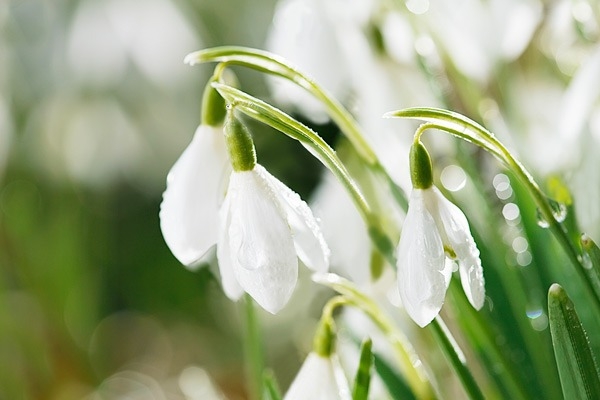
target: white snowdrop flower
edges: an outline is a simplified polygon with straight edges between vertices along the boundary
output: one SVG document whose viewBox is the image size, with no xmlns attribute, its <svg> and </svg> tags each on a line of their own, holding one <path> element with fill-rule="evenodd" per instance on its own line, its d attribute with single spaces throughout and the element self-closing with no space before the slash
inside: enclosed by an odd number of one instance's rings
<svg viewBox="0 0 600 400">
<path fill-rule="evenodd" d="M 432 184 L 431 161 L 423 145 L 416 142 L 411 150 L 411 174 L 414 186 L 410 197 L 409 208 L 403 227 L 400 242 L 397 249 L 397 264 L 399 291 L 402 302 L 409 315 L 419 326 L 423 327 L 431 322 L 437 315 L 442 307 L 453 269 L 453 262 L 445 257 L 457 260 L 463 289 L 472 306 L 479 310 L 483 305 L 485 297 L 484 281 L 479 252 L 470 231 L 468 222 L 463 212 L 443 196 L 437 188 Z"/>
<path fill-rule="evenodd" d="M 220 210 L 219 234 L 217 254 L 224 287 L 229 297 L 234 298 L 239 297 L 235 289 L 237 284 L 253 297 L 264 309 L 274 314 L 280 310 L 288 301 L 295 287 L 297 279 L 298 258 L 308 267 L 317 272 L 327 272 L 328 266 L 329 250 L 320 231 L 318 224 L 307 204 L 294 192 L 266 171 L 260 164 L 256 164 L 252 170 L 232 172 L 226 198 Z"/>
<path fill-rule="evenodd" d="M 217 243 L 217 255 L 223 290 L 229 298 L 236 300 L 246 291 L 266 310 L 275 314 L 287 303 L 295 287 L 297 279 L 298 258 L 308 267 L 317 272 L 326 272 L 329 264 L 329 250 L 320 231 L 318 224 L 307 204 L 294 192 L 266 171 L 256 160 L 253 142 L 245 127 L 233 117 L 232 110 L 224 128 L 201 125 L 192 142 L 171 170 L 160 213 L 161 227 L 167 244 L 177 258 L 187 266 L 195 266 L 213 245 Z M 227 149 L 233 167 L 224 199 L 220 189 L 227 163 Z"/>
<path fill-rule="evenodd" d="M 307 357 L 285 396 L 283 400 L 302 400 L 306 399 L 321 400 L 351 400 L 350 388 L 343 371 L 336 358 L 331 356 L 324 356 L 320 355 L 315 352 L 311 352 Z"/>
</svg>

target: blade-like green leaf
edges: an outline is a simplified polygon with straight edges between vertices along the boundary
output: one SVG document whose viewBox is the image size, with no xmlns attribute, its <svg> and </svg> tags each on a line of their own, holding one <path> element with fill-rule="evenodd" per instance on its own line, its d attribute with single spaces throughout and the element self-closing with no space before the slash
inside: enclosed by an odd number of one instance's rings
<svg viewBox="0 0 600 400">
<path fill-rule="evenodd" d="M 549 288 L 548 299 L 549 321 L 555 355 L 564 397 L 568 399 L 600 399 L 600 378 L 597 366 L 590 348 L 588 339 L 573 305 L 565 290 L 559 284 L 554 284 Z"/>
<path fill-rule="evenodd" d="M 417 398 L 403 379 L 381 356 L 374 354 L 374 367 L 378 375 L 381 379 L 391 398 L 395 400 L 416 400 Z"/>
<path fill-rule="evenodd" d="M 588 236 L 584 234 L 581 238 L 581 244 L 583 252 L 583 262 L 585 269 L 594 288 L 595 293 L 600 297 L 600 249 L 594 241 Z"/>
<path fill-rule="evenodd" d="M 373 363 L 372 344 L 371 339 L 367 339 L 362 343 L 359 363 L 353 386 L 352 397 L 353 400 L 367 400 L 368 396 L 371 377 L 371 371 Z"/>
</svg>

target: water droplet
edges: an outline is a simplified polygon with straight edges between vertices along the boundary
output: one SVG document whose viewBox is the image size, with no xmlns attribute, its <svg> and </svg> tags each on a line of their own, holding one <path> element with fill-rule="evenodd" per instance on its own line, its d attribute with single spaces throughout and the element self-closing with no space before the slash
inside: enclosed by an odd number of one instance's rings
<svg viewBox="0 0 600 400">
<path fill-rule="evenodd" d="M 427 12 L 429 8 L 429 0 L 408 0 L 406 3 L 406 8 L 407 6 L 408 10 L 414 14 L 419 15 L 423 14 Z"/>
<path fill-rule="evenodd" d="M 549 204 L 554 218 L 557 222 L 562 223 L 565 219 L 567 215 L 567 207 L 563 204 L 551 199 L 548 199 Z M 550 224 L 542 214 L 539 208 L 536 210 L 537 216 L 537 222 L 540 227 L 545 228 L 549 228 Z"/>
<path fill-rule="evenodd" d="M 529 265 L 532 261 L 532 256 L 530 252 L 528 251 L 523 251 L 525 252 L 518 253 L 516 257 L 517 262 L 520 266 L 524 267 Z"/>
<path fill-rule="evenodd" d="M 547 316 L 541 308 L 533 308 L 526 311 L 526 315 L 530 320 L 531 326 L 537 331 L 542 331 L 547 328 L 548 324 L 548 320 Z"/>
<path fill-rule="evenodd" d="M 420 36 L 415 42 L 415 49 L 418 54 L 424 57 L 428 57 L 434 54 L 435 49 L 435 45 L 431 37 L 427 36 Z"/>
<path fill-rule="evenodd" d="M 560 203 L 553 200 L 550 200 L 550 204 L 552 208 L 552 212 L 554 217 L 557 222 L 561 223 L 566 219 L 567 213 L 567 208 L 565 204 Z"/>
<path fill-rule="evenodd" d="M 593 263 L 589 254 L 585 253 L 583 253 L 583 255 L 579 258 L 581 258 L 580 261 L 585 269 L 589 270 L 593 269 Z"/>
<path fill-rule="evenodd" d="M 506 189 L 502 190 L 496 190 L 496 196 L 501 200 L 507 200 L 511 197 L 513 193 L 511 185 L 510 187 L 509 185 Z"/>
<path fill-rule="evenodd" d="M 447 165 L 442 171 L 440 178 L 442 183 L 444 187 L 450 191 L 455 192 L 460 190 L 465 187 L 466 183 L 466 175 L 463 169 L 456 165 Z"/>
<path fill-rule="evenodd" d="M 519 217 L 520 213 L 518 206 L 514 203 L 506 203 L 503 208 L 502 213 L 505 219 L 509 221 L 513 221 Z"/>
<path fill-rule="evenodd" d="M 517 253 L 521 253 L 525 252 L 528 248 L 528 243 L 524 236 L 518 236 L 514 238 L 512 242 L 512 246 L 513 250 Z"/>
<path fill-rule="evenodd" d="M 510 181 L 507 175 L 501 173 L 496 175 L 495 175 L 492 182 L 496 192 L 497 197 L 502 200 L 507 200 L 512 196 L 513 192 L 511 185 L 510 186 Z"/>
<path fill-rule="evenodd" d="M 496 175 L 495 175 L 492 182 L 495 189 L 498 190 L 502 190 L 510 185 L 510 181 L 507 175 L 500 173 Z"/>
</svg>

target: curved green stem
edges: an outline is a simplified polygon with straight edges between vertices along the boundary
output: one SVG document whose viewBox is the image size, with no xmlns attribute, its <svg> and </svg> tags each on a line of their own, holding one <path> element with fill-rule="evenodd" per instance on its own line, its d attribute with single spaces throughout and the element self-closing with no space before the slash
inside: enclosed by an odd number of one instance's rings
<svg viewBox="0 0 600 400">
<path fill-rule="evenodd" d="M 191 65 L 208 62 L 219 62 L 218 69 L 214 75 L 221 74 L 227 65 L 237 65 L 249 68 L 268 74 L 281 77 L 290 81 L 306 90 L 322 103 L 326 108 L 330 117 L 334 121 L 356 150 L 363 161 L 375 172 L 384 177 L 392 193 L 400 205 L 406 210 L 408 203 L 405 194 L 389 175 L 380 162 L 374 151 L 361 132 L 356 121 L 347 109 L 309 76 L 280 56 L 261 50 L 238 46 L 221 46 L 207 49 L 191 53 L 186 56 L 184 61 Z"/>
<path fill-rule="evenodd" d="M 420 136 L 425 129 L 438 129 L 452 134 L 462 139 L 473 143 L 494 155 L 510 169 L 526 187 L 532 196 L 542 216 L 549 225 L 550 229 L 569 257 L 600 313 L 600 297 L 596 295 L 593 285 L 585 271 L 585 267 L 582 262 L 579 251 L 571 241 L 564 227 L 555 217 L 549 201 L 531 175 L 525 168 L 493 134 L 477 123 L 460 114 L 445 110 L 433 108 L 411 108 L 387 113 L 385 117 L 398 117 L 416 119 L 427 121 L 418 130 Z"/>
<path fill-rule="evenodd" d="M 193 65 L 206 62 L 220 62 L 225 65 L 239 65 L 284 78 L 303 88 L 312 94 L 325 105 L 334 121 L 346 135 L 366 162 L 372 165 L 377 164 L 378 160 L 370 145 L 366 141 L 360 132 L 355 121 L 347 110 L 336 100 L 317 84 L 314 80 L 281 57 L 266 51 L 237 46 L 223 46 L 203 50 L 191 53 L 186 56 L 184 62 Z"/>
<path fill-rule="evenodd" d="M 349 300 L 343 296 L 335 296 L 328 301 L 323 308 L 321 318 L 313 340 L 313 351 L 324 357 L 328 357 L 332 354 L 334 346 L 335 338 L 334 332 L 335 328 L 335 324 L 333 316 L 334 311 L 339 307 L 351 304 Z"/>
<path fill-rule="evenodd" d="M 415 394 L 421 399 L 427 399 L 434 398 L 433 390 L 429 382 L 426 378 L 423 372 L 415 367 L 418 358 L 414 350 L 405 336 L 398 330 L 393 322 L 386 316 L 375 302 L 364 294 L 349 281 L 334 274 L 313 275 L 313 281 L 332 288 L 344 296 L 354 305 L 366 314 L 388 339 L 398 358 L 402 372 L 406 378 L 409 385 Z"/>
</svg>

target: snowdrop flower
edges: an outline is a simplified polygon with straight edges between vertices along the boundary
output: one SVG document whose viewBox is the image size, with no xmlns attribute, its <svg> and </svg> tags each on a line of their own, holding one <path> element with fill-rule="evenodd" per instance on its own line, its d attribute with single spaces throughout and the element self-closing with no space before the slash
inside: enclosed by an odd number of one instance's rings
<svg viewBox="0 0 600 400">
<path fill-rule="evenodd" d="M 399 291 L 402 302 L 409 315 L 419 326 L 423 327 L 431 322 L 437 315 L 442 307 L 453 269 L 453 262 L 446 259 L 445 254 L 450 258 L 458 261 L 462 286 L 469 301 L 478 311 L 483 305 L 485 294 L 483 274 L 478 250 L 470 231 L 467 219 L 460 209 L 446 199 L 432 183 L 431 161 L 425 147 L 418 141 L 411 149 L 410 159 L 413 190 L 410 197 L 409 208 L 404 224 L 400 241 L 397 250 L 397 264 Z"/>
<path fill-rule="evenodd" d="M 287 303 L 295 287 L 297 279 L 298 258 L 308 267 L 317 272 L 327 272 L 329 252 L 317 223 L 308 206 L 299 196 L 257 164 L 253 142 L 248 131 L 233 115 L 231 109 L 223 129 L 201 127 L 190 145 L 172 169 L 161 207 L 161 226 L 166 242 L 177 258 L 185 265 L 195 265 L 216 242 L 219 267 L 223 289 L 229 298 L 236 300 L 246 291 L 266 310 L 275 314 Z M 219 189 L 227 158 L 227 149 L 233 170 L 224 199 Z"/>
<path fill-rule="evenodd" d="M 329 252 L 317 222 L 307 204 L 294 192 L 266 171 L 257 161 L 249 131 L 233 116 L 232 110 L 225 129 L 233 168 L 226 196 L 219 213 L 219 231 L 217 255 L 225 292 L 232 299 L 238 298 L 243 290 L 249 294 L 266 310 L 274 314 L 287 303 L 295 287 L 297 279 L 298 258 L 308 267 L 316 272 L 326 272 L 328 268 Z"/>
<path fill-rule="evenodd" d="M 335 357 L 323 355 L 313 351 L 307 357 L 301 368 L 285 396 L 283 400 L 302 400 L 306 399 L 323 400 L 350 400 L 351 398 L 349 385 L 342 369 Z"/>
</svg>

